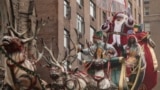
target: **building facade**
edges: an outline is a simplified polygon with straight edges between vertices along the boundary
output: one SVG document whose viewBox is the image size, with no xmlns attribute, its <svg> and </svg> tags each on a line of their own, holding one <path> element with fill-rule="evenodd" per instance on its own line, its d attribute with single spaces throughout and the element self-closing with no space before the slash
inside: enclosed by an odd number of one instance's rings
<svg viewBox="0 0 160 90">
<path fill-rule="evenodd" d="M 100 30 L 101 25 L 103 24 L 106 19 L 106 15 L 107 13 L 101 9 L 96 5 L 96 0 L 46 0 L 44 1 L 40 0 L 36 0 L 36 5 L 37 9 L 36 9 L 38 17 L 41 18 L 50 18 L 49 24 L 44 27 L 48 29 L 48 30 L 44 29 L 40 35 L 42 37 L 46 37 L 50 38 L 50 36 L 55 37 L 55 41 L 58 43 L 58 47 L 70 47 L 70 43 L 68 43 L 68 41 L 65 36 L 68 35 L 72 37 L 72 38 L 76 40 L 76 35 L 75 31 L 80 33 L 81 34 L 85 36 L 81 37 L 80 43 L 82 44 L 86 44 L 84 43 L 86 39 L 90 41 L 91 39 L 92 41 L 92 36 L 94 32 L 95 31 Z M 136 24 L 142 24 L 143 22 L 143 4 L 142 0 L 128 0 L 128 5 L 131 9 L 131 13 L 134 19 Z M 60 52 L 63 52 L 63 48 L 60 48 Z M 112 15 L 107 15 L 110 16 Z"/>
<path fill-rule="evenodd" d="M 159 54 L 158 56 L 160 48 L 159 44 L 160 44 L 158 37 L 159 39 L 159 35 L 160 31 L 159 32 L 160 25 L 160 12 L 159 8 L 160 0 L 144 0 L 144 21 L 145 31 L 147 31 L 151 32 L 151 36 L 154 41 L 155 41 L 156 45 L 155 51 L 156 51 L 157 58 L 159 61 L 160 57 Z M 160 86 L 159 82 L 158 84 L 155 88 L 154 90 L 159 90 Z M 160 79 L 158 76 L 158 81 L 160 81 Z M 160 66 L 160 61 L 159 64 Z"/>
</svg>

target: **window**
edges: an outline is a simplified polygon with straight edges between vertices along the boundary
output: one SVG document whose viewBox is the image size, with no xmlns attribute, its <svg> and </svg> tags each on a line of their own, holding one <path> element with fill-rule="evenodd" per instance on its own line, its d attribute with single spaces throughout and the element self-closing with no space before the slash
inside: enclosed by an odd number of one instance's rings
<svg viewBox="0 0 160 90">
<path fill-rule="evenodd" d="M 149 0 L 144 0 L 144 4 L 149 4 Z"/>
<path fill-rule="evenodd" d="M 103 23 L 106 22 L 107 17 L 105 12 L 103 12 Z"/>
<path fill-rule="evenodd" d="M 93 42 L 93 36 L 95 31 L 93 27 L 90 27 L 90 41 Z"/>
<path fill-rule="evenodd" d="M 129 13 L 132 14 L 132 9 L 133 7 L 131 2 L 129 2 L 128 5 L 129 9 Z"/>
<path fill-rule="evenodd" d="M 140 5 L 139 4 L 139 0 L 136 0 L 136 6 Z"/>
<path fill-rule="evenodd" d="M 142 15 L 138 14 L 139 24 L 141 23 L 141 16 Z"/>
<path fill-rule="evenodd" d="M 132 15 L 132 3 L 130 2 L 128 2 L 128 10 L 127 11 L 129 15 Z"/>
<path fill-rule="evenodd" d="M 139 6 L 141 6 L 141 0 L 137 0 L 139 1 Z"/>
<path fill-rule="evenodd" d="M 69 48 L 69 34 L 65 28 L 64 30 L 64 46 L 65 48 Z"/>
<path fill-rule="evenodd" d="M 77 15 L 77 25 L 76 30 L 77 28 L 78 32 L 83 33 L 84 26 L 83 22 L 84 24 L 83 19 L 78 13 Z"/>
<path fill-rule="evenodd" d="M 150 23 L 145 23 L 145 31 L 150 31 Z"/>
<path fill-rule="evenodd" d="M 65 0 L 64 1 L 64 17 L 67 18 L 68 17 L 69 19 L 70 13 L 70 8 L 69 3 Z"/>
<path fill-rule="evenodd" d="M 64 0 L 64 17 L 67 17 L 67 9 L 68 3 Z"/>
<path fill-rule="evenodd" d="M 149 15 L 149 7 L 145 7 L 144 10 L 144 15 Z"/>
<path fill-rule="evenodd" d="M 79 52 L 77 58 L 80 60 L 82 60 L 82 54 L 83 53 Z M 80 44 L 80 49 L 82 47 Z"/>
<path fill-rule="evenodd" d="M 76 0 L 79 5 L 82 6 L 83 4 L 83 0 Z"/>
<path fill-rule="evenodd" d="M 1 29 L 2 23 L 1 16 L 1 12 L 0 15 L 0 32 L 1 34 Z"/>
<path fill-rule="evenodd" d="M 95 9 L 96 11 L 95 5 L 91 0 L 90 3 L 90 14 L 94 19 L 96 15 L 96 14 L 95 11 L 96 13 Z"/>
<path fill-rule="evenodd" d="M 134 9 L 135 13 L 135 20 L 137 20 L 137 14 L 136 9 Z"/>
</svg>

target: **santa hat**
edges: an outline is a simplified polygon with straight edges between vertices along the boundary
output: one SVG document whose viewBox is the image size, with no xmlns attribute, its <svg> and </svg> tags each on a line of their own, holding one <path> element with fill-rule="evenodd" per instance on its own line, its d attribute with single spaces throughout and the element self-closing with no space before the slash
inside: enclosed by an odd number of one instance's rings
<svg viewBox="0 0 160 90">
<path fill-rule="evenodd" d="M 94 33 L 93 37 L 94 39 L 98 39 L 102 40 L 103 38 L 103 32 L 102 31 L 98 31 Z"/>
<path fill-rule="evenodd" d="M 125 17 L 125 14 L 121 13 L 118 13 L 116 17 Z"/>
<path fill-rule="evenodd" d="M 133 35 L 128 35 L 127 39 L 129 40 L 130 38 L 134 38 L 136 41 L 137 43 L 138 41 L 136 36 L 132 34 Z"/>
</svg>

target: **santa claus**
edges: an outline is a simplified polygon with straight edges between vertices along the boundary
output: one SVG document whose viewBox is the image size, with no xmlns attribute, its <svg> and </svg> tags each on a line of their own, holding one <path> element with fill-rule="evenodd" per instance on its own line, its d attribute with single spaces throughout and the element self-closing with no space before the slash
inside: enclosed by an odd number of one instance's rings
<svg viewBox="0 0 160 90">
<path fill-rule="evenodd" d="M 110 21 L 108 20 L 103 24 L 101 28 L 102 30 L 103 31 L 107 33 L 108 37 L 107 41 L 106 42 L 110 44 L 114 45 L 117 50 L 119 55 L 120 55 L 120 51 L 121 51 L 119 47 L 119 46 L 123 46 L 123 45 L 127 44 L 127 32 L 132 29 L 133 29 L 133 23 L 134 25 L 133 19 L 129 18 L 126 14 L 122 13 L 118 13 L 114 15 L 112 22 L 108 22 Z"/>
</svg>

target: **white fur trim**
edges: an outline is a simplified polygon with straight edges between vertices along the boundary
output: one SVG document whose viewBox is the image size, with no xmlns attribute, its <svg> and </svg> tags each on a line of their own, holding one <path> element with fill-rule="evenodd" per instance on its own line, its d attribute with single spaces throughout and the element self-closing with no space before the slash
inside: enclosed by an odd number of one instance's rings
<svg viewBox="0 0 160 90">
<path fill-rule="evenodd" d="M 134 24 L 134 23 L 130 25 L 128 22 L 128 21 L 127 19 L 125 23 L 127 27 L 133 28 Z"/>
<path fill-rule="evenodd" d="M 106 29 L 102 29 L 102 27 L 104 24 L 101 26 L 101 30 L 104 31 L 108 31 L 110 29 L 110 25 L 108 24 Z"/>
<path fill-rule="evenodd" d="M 120 14 L 117 14 L 117 16 L 122 17 L 126 17 L 126 15 L 122 13 L 118 13 Z"/>
</svg>

